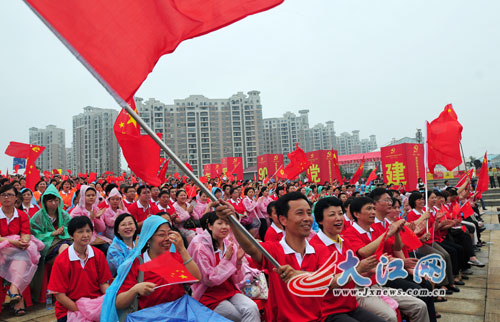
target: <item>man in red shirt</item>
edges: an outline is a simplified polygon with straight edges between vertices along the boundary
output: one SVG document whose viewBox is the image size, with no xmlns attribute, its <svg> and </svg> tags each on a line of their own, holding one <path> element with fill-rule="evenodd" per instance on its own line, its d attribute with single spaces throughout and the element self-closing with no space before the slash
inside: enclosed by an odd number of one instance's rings
<svg viewBox="0 0 500 322">
<path fill-rule="evenodd" d="M 138 224 L 140 230 L 145 219 L 146 219 L 150 216 L 155 214 L 158 212 L 158 208 L 150 202 L 151 194 L 150 187 L 143 185 L 137 189 L 138 196 L 138 200 L 133 203 L 128 209 L 130 213 L 134 216 Z"/>
<path fill-rule="evenodd" d="M 321 317 L 321 301 L 314 297 L 296 296 L 289 291 L 286 283 L 293 277 L 302 273 L 299 271 L 315 272 L 328 260 L 329 254 L 327 247 L 309 245 L 307 238 L 311 230 L 313 221 L 310 203 L 304 195 L 299 192 L 294 192 L 285 195 L 279 199 L 276 204 L 278 219 L 287 232 L 281 241 L 264 242 L 260 244 L 282 265 L 277 270 L 262 254 L 230 221 L 235 237 L 241 246 L 262 269 L 267 269 L 269 273 L 269 290 L 268 305 L 266 309 L 269 321 L 286 322 L 284 321 L 305 322 L 318 321 Z M 227 217 L 235 213 L 227 204 L 223 203 L 216 209 L 220 217 Z M 329 287 L 339 287 L 336 283 L 336 276 Z"/>
<path fill-rule="evenodd" d="M 276 201 L 273 201 L 268 204 L 267 209 L 267 213 L 270 214 L 272 222 L 271 226 L 267 229 L 265 236 L 264 241 L 279 241 L 282 239 L 284 232 L 284 227 L 280 224 L 276 211 Z"/>
<path fill-rule="evenodd" d="M 127 208 L 127 209 L 134 203 L 136 195 L 136 191 L 134 187 L 132 186 L 128 186 L 124 188 L 124 197 L 125 195 L 124 201 L 123 199 L 125 205 Z"/>
<path fill-rule="evenodd" d="M 52 268 L 48 289 L 56 297 L 55 312 L 58 321 L 66 321 L 67 317 L 68 311 L 79 311 L 76 301 L 83 297 L 92 299 L 104 295 L 109 285 L 108 283 L 112 278 L 105 256 L 101 251 L 94 247 L 89 245 L 93 231 L 93 227 L 89 218 L 84 216 L 77 216 L 68 223 L 68 231 L 73 240 L 73 244 L 57 256 Z"/>
<path fill-rule="evenodd" d="M 171 216 L 175 213 L 175 209 L 171 206 L 170 205 L 170 195 L 168 190 L 162 190 L 159 194 L 159 198 L 157 206 L 158 210 L 158 212 L 166 212 Z"/>
<path fill-rule="evenodd" d="M 349 241 L 340 237 L 344 223 L 344 217 L 342 209 L 342 202 L 336 197 L 321 198 L 315 205 L 314 210 L 315 218 L 321 229 L 310 241 L 311 245 L 317 245 L 326 246 L 330 252 L 337 254 L 337 265 L 346 260 L 346 255 L 347 251 L 350 247 Z M 351 294 L 348 295 L 334 296 L 333 292 L 329 292 L 323 299 L 322 308 L 322 320 L 331 321 L 384 321 L 383 319 L 359 306 L 355 296 Z M 359 262 L 356 268 L 359 274 L 367 276 L 371 275 L 370 271 L 374 269 L 378 263 L 375 254 Z M 355 289 L 355 283 L 351 280 L 341 288 L 350 289 Z M 340 271 L 335 273 L 341 273 Z"/>
</svg>

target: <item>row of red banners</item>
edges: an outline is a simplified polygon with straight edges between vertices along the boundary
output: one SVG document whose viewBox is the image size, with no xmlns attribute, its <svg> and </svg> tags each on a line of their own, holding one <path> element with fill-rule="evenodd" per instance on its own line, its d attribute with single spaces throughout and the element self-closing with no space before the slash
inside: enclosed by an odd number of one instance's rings
<svg viewBox="0 0 500 322">
<path fill-rule="evenodd" d="M 417 185 L 419 177 L 424 179 L 425 172 L 424 163 L 424 148 L 422 144 L 411 144 L 406 143 L 382 148 L 381 149 L 381 162 L 382 164 L 384 183 L 398 185 L 402 182 L 407 189 L 413 190 Z M 307 171 L 308 180 L 313 183 L 320 184 L 327 182 L 333 182 L 337 177 L 335 169 L 338 153 L 334 150 L 319 150 L 306 153 L 310 165 Z M 223 175 L 230 175 L 235 176 L 237 180 L 243 180 L 243 163 L 241 157 L 228 157 L 221 159 L 221 164 L 210 164 L 204 165 L 204 175 L 208 178 L 213 178 Z M 267 178 L 275 177 L 278 171 L 284 164 L 284 158 L 282 154 L 265 154 L 257 157 L 257 179 L 261 181 Z"/>
</svg>

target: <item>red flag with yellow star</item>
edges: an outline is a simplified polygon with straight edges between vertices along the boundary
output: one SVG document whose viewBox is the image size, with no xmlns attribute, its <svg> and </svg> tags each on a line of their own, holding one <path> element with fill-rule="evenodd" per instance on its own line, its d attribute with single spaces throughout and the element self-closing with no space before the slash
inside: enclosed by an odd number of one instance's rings
<svg viewBox="0 0 500 322">
<path fill-rule="evenodd" d="M 332 150 L 333 154 L 333 164 L 335 176 L 337 178 L 339 186 L 343 184 L 343 181 L 339 166 L 338 155 L 338 151 L 334 150 Z"/>
<path fill-rule="evenodd" d="M 359 167 L 349 182 L 349 184 L 353 185 L 354 184 L 360 179 L 363 173 L 364 163 L 364 156 L 363 159 Z"/>
<path fill-rule="evenodd" d="M 427 124 L 427 144 L 428 168 L 431 173 L 434 173 L 434 169 L 437 164 L 440 164 L 451 171 L 462 163 L 462 158 L 460 144 L 463 127 L 458 121 L 457 115 L 454 110 L 451 104 L 448 104 L 438 118 Z"/>
<path fill-rule="evenodd" d="M 121 149 L 130 169 L 139 177 L 148 184 L 155 186 L 160 186 L 162 182 L 157 174 L 160 168 L 160 147 L 149 135 L 141 135 L 140 131 L 140 127 L 137 123 L 126 111 L 122 109 L 114 124 L 114 132 Z M 137 109 L 133 100 L 128 103 L 134 110 L 137 114 Z"/>
<path fill-rule="evenodd" d="M 304 151 L 299 147 L 298 143 L 296 143 L 296 150 L 291 152 L 287 155 L 290 161 L 284 170 L 289 180 L 294 180 L 298 175 L 306 170 L 310 165 L 310 163 Z"/>
<path fill-rule="evenodd" d="M 26 167 L 25 174 L 26 184 L 25 186 L 33 191 L 34 191 L 35 186 L 40 180 L 40 173 L 35 164 L 36 159 L 40 156 L 40 154 L 44 151 L 45 147 L 41 146 L 31 145 L 30 150 L 28 156 L 26 160 Z"/>
<path fill-rule="evenodd" d="M 160 276 L 168 282 L 164 285 L 156 286 L 156 288 L 163 286 L 175 284 L 190 283 L 194 283 L 198 281 L 187 269 L 183 264 L 179 262 L 173 257 L 168 250 L 161 255 L 146 263 L 140 265 L 139 268 L 141 271 L 154 273 Z"/>
<path fill-rule="evenodd" d="M 281 179 L 287 179 L 287 176 L 285 172 L 283 164 L 282 163 L 276 173 L 277 177 Z"/>
</svg>

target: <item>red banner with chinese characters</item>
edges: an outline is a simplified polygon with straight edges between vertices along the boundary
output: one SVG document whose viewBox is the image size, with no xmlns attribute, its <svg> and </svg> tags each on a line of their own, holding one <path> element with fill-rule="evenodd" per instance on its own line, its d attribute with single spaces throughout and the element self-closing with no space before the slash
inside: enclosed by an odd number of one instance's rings
<svg viewBox="0 0 500 322">
<path fill-rule="evenodd" d="M 204 170 L 204 177 L 205 175 L 208 179 L 212 179 L 217 177 L 222 174 L 221 169 L 221 165 L 219 164 L 207 164 L 203 166 Z"/>
<path fill-rule="evenodd" d="M 235 176 L 237 180 L 243 180 L 243 165 L 242 158 L 240 157 L 226 157 L 221 159 L 222 174 L 225 174 Z"/>
<path fill-rule="evenodd" d="M 307 170 L 308 181 L 317 184 L 324 184 L 327 180 L 330 184 L 336 177 L 334 168 L 336 155 L 336 151 L 332 150 L 319 150 L 306 153 L 308 159 L 311 164 Z"/>
<path fill-rule="evenodd" d="M 418 144 L 404 143 L 397 145 L 389 146 L 381 148 L 381 158 L 383 171 L 384 183 L 398 185 L 403 182 L 407 191 L 412 191 L 416 189 L 419 177 L 425 180 L 424 151 L 423 144 Z"/>
<path fill-rule="evenodd" d="M 257 156 L 257 179 L 260 181 L 264 180 L 267 177 L 273 176 L 284 163 L 284 158 L 282 154 L 265 154 Z"/>
</svg>

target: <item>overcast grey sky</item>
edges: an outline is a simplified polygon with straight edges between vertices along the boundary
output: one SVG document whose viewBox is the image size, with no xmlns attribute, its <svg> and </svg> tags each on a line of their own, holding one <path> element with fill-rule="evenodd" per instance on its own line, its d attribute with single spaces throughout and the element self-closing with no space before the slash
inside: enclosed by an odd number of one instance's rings
<svg viewBox="0 0 500 322">
<path fill-rule="evenodd" d="M 436 118 L 447 103 L 452 103 L 464 128 L 462 141 L 466 156 L 481 156 L 487 149 L 489 153 L 500 153 L 499 133 L 500 113 L 500 42 L 499 1 L 461 1 L 457 0 L 425 1 L 286 0 L 283 4 L 266 12 L 254 15 L 218 31 L 182 43 L 174 53 L 163 57 L 136 95 L 147 99 L 154 97 L 168 104 L 192 94 L 201 94 L 211 98 L 225 98 L 239 91 L 260 90 L 265 117 L 277 117 L 288 111 L 296 112 L 304 108 L 310 109 L 310 126 L 329 120 L 334 120 L 337 133 L 359 129 L 363 138 L 375 133 L 379 145 L 385 144 L 395 137 L 413 136 L 417 128 L 423 128 L 425 121 Z M 119 109 L 117 105 L 109 95 L 21 0 L 5 0 L 0 2 L 0 97 L 3 126 L 0 142 L 0 170 L 12 169 L 12 159 L 2 154 L 10 140 L 28 142 L 28 128 L 53 124 L 66 129 L 67 145 L 72 141 L 72 116 L 78 114 L 87 105 Z"/>
</svg>

